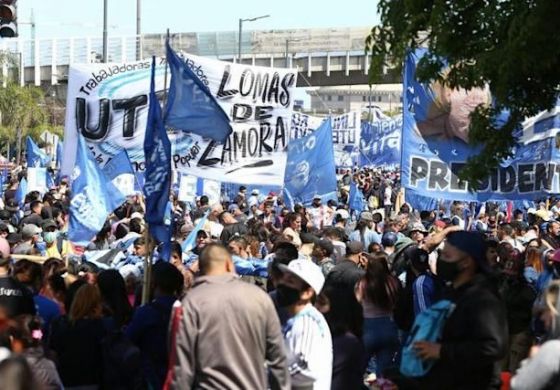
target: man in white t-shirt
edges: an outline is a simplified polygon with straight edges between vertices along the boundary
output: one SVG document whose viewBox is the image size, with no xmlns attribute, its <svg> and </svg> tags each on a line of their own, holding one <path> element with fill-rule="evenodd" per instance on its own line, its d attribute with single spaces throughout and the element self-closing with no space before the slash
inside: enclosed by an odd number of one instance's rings
<svg viewBox="0 0 560 390">
<path fill-rule="evenodd" d="M 297 259 L 292 261 L 287 265 L 278 265 L 284 275 L 277 286 L 277 302 L 279 306 L 284 307 L 290 316 L 283 329 L 284 338 L 288 357 L 288 366 L 292 381 L 292 387 L 319 390 L 330 390 L 331 384 L 333 357 L 331 333 L 324 317 L 312 304 L 313 298 L 319 294 L 324 284 L 325 279 L 321 270 L 317 265 L 307 259 Z"/>
<path fill-rule="evenodd" d="M 321 201 L 321 197 L 319 195 L 315 195 L 313 199 L 312 205 L 307 210 L 311 220 L 313 227 L 320 230 L 327 226 L 327 219 L 330 217 L 331 213 L 326 206 L 322 205 Z"/>
</svg>

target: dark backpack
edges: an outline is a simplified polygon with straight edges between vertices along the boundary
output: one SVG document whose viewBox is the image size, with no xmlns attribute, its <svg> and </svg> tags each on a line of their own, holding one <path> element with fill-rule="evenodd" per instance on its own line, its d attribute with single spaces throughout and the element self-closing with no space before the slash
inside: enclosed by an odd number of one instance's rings
<svg viewBox="0 0 560 390">
<path fill-rule="evenodd" d="M 123 331 L 118 330 L 109 333 L 102 341 L 103 361 L 103 388 L 109 389 L 128 390 L 143 390 L 145 387 L 142 372 L 142 362 L 140 349 L 130 341 Z"/>
</svg>

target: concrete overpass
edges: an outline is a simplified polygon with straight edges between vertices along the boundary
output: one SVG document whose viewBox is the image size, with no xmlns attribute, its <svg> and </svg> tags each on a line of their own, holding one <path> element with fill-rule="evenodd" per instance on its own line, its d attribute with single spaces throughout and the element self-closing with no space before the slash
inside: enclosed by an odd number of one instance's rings
<svg viewBox="0 0 560 390">
<path fill-rule="evenodd" d="M 241 41 L 241 62 L 268 67 L 297 67 L 299 71 L 298 87 L 366 84 L 370 60 L 364 54 L 364 41 L 370 28 L 344 28 L 342 29 L 310 29 L 251 31 L 243 33 Z M 23 40 L 19 39 L 4 39 L 0 41 L 0 49 L 15 54 L 16 64 L 4 65 L 2 73 L 17 77 L 20 83 L 55 88 L 63 94 L 70 64 L 100 62 L 102 50 L 102 39 L 89 37 L 77 38 Z M 180 33 L 172 35 L 172 43 L 175 49 L 203 56 L 234 62 L 238 62 L 238 32 L 214 32 L 212 33 Z M 165 35 L 161 34 L 151 34 L 141 36 L 109 37 L 109 62 L 135 62 L 139 48 L 142 57 L 164 54 Z M 387 83 L 400 82 L 396 77 L 385 74 L 383 81 Z"/>
</svg>

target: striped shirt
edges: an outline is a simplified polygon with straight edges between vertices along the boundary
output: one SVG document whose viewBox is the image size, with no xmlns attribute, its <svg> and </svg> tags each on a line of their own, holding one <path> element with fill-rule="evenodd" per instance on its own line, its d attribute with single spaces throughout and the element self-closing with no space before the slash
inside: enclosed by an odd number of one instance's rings
<svg viewBox="0 0 560 390">
<path fill-rule="evenodd" d="M 330 389 L 331 384 L 333 357 L 331 334 L 326 321 L 321 313 L 309 303 L 304 309 L 295 316 L 289 319 L 283 329 L 284 336 L 288 357 L 288 365 L 292 380 L 292 387 L 307 387 L 317 390 L 326 390 Z"/>
<path fill-rule="evenodd" d="M 424 310 L 429 307 L 435 302 L 436 298 L 436 288 L 434 280 L 431 274 L 424 273 L 417 277 L 413 285 L 413 294 L 414 314 L 415 316 Z"/>
</svg>

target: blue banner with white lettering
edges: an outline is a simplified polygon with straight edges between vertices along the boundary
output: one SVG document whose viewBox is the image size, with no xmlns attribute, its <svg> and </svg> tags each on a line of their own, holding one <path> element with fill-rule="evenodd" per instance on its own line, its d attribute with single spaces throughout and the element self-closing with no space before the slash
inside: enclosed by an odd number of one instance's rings
<svg viewBox="0 0 560 390">
<path fill-rule="evenodd" d="M 373 122 L 362 122 L 361 128 L 360 151 L 360 166 L 393 166 L 401 164 L 401 139 L 403 120 L 401 115 L 392 118 L 388 117 L 381 118 Z"/>
<path fill-rule="evenodd" d="M 170 225 L 170 221 L 166 221 L 166 211 L 169 202 L 171 175 L 171 145 L 163 121 L 161 108 L 155 92 L 155 85 L 154 81 L 155 73 L 155 57 L 153 57 L 152 72 L 148 118 L 144 143 L 145 161 L 146 168 L 145 173 L 144 193 L 146 198 L 146 220 L 148 224 L 151 235 L 157 240 L 164 243 L 169 243 L 171 238 Z"/>
<path fill-rule="evenodd" d="M 476 192 L 468 192 L 467 183 L 458 180 L 458 174 L 470 156 L 477 154 L 481 148 L 468 145 L 469 116 L 478 104 L 490 105 L 492 101 L 489 89 L 453 90 L 436 81 L 429 85 L 419 83 L 416 79 L 416 64 L 426 53 L 426 49 L 419 49 L 407 55 L 404 72 L 404 106 L 402 183 L 406 190 L 407 201 L 417 208 L 422 209 L 433 199 L 473 201 L 529 200 L 560 192 L 560 176 L 558 169 L 560 139 L 558 135 L 559 125 L 558 108 L 529 119 L 522 124 L 517 138 L 518 144 L 513 152 L 513 157 L 502 163 L 500 167 L 490 172 L 488 178 L 481 184 Z"/>
<path fill-rule="evenodd" d="M 321 196 L 323 202 L 332 199 L 337 199 L 337 183 L 335 170 L 334 151 L 332 139 L 332 126 L 330 121 L 325 121 L 316 131 L 304 137 L 291 141 L 288 146 L 288 156 L 285 176 L 284 191 L 286 195 L 286 204 L 290 207 L 297 203 L 310 206 L 315 195 Z"/>
<path fill-rule="evenodd" d="M 31 139 L 28 135 L 26 138 L 26 151 L 27 167 L 46 167 L 50 164 L 51 160 L 50 156 L 45 152 L 39 148 L 37 144 Z"/>
<path fill-rule="evenodd" d="M 196 134 L 220 142 L 224 142 L 232 132 L 229 117 L 220 106 L 208 88 L 174 51 L 166 42 L 167 58 L 171 73 L 171 81 L 169 89 L 165 122 L 167 126 Z"/>
<path fill-rule="evenodd" d="M 121 193 L 104 175 L 87 146 L 83 136 L 78 135 L 78 147 L 75 166 L 71 176 L 72 182 L 71 188 L 72 196 L 70 203 L 70 223 L 68 235 L 70 241 L 83 246 L 87 245 L 102 228 L 108 215 L 125 201 L 125 197 Z"/>
</svg>

